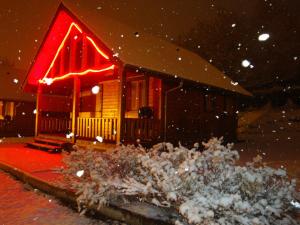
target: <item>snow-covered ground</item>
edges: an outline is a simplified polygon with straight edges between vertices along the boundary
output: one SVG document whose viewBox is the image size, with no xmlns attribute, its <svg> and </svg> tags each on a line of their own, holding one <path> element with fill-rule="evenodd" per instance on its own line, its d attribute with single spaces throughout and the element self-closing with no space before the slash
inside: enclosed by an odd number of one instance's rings
<svg viewBox="0 0 300 225">
<path fill-rule="evenodd" d="M 242 120 L 251 120 L 263 111 L 264 111 L 263 115 L 255 121 L 250 121 L 249 127 L 239 134 L 239 142 L 235 144 L 235 149 L 238 149 L 241 157 L 241 161 L 247 161 L 258 154 L 262 156 L 264 161 L 273 166 L 278 167 L 286 167 L 290 175 L 300 179 L 300 109 L 289 102 L 286 106 L 279 108 L 275 108 L 271 107 L 267 110 L 261 110 L 261 109 L 248 112 L 242 116 Z M 299 180 L 298 182 L 298 188 L 299 186 Z"/>
<path fill-rule="evenodd" d="M 50 196 L 46 196 L 29 189 L 25 186 L 8 175 L 0 171 L 0 225 L 22 225 L 26 224 L 35 225 L 96 225 L 120 224 L 112 221 L 106 221 L 106 222 L 99 220 L 91 219 L 84 216 L 80 216 L 77 212 L 61 204 Z"/>
</svg>

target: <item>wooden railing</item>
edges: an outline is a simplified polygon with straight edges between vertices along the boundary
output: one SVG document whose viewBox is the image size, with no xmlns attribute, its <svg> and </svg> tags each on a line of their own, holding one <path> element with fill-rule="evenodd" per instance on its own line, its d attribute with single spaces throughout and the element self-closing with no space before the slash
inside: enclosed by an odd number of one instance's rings
<svg viewBox="0 0 300 225">
<path fill-rule="evenodd" d="M 26 118 L 28 119 L 14 119 L 10 121 L 2 120 L 0 120 L 0 137 L 15 137 L 20 135 L 23 136 L 33 136 L 34 134 L 34 120 L 30 118 Z"/>
<path fill-rule="evenodd" d="M 117 123 L 117 118 L 86 118 L 78 117 L 77 120 L 77 133 L 78 137 L 84 138 L 93 139 L 98 136 L 102 137 L 104 141 L 116 141 Z"/>
<path fill-rule="evenodd" d="M 68 133 L 66 132 L 71 130 L 71 119 L 67 118 L 62 118 L 46 117 L 42 117 L 40 121 L 39 132 L 42 133 L 47 133 L 58 134 L 63 133 L 65 134 Z"/>
<path fill-rule="evenodd" d="M 157 139 L 160 135 L 160 120 L 154 119 L 143 119 L 125 118 L 124 131 L 124 139 L 127 141 L 131 141 L 135 142 L 138 138 L 142 141 L 153 141 Z"/>
</svg>

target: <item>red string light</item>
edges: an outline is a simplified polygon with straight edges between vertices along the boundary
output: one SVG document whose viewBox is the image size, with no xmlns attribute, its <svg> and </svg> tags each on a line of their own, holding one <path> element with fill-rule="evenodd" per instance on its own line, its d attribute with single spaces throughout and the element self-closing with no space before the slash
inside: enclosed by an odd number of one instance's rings
<svg viewBox="0 0 300 225">
<path fill-rule="evenodd" d="M 65 43 L 67 40 L 73 28 L 75 28 L 81 33 L 83 33 L 81 29 L 76 23 L 72 22 L 68 29 L 68 30 L 57 50 L 55 55 L 52 61 L 43 78 L 39 80 L 39 83 L 47 84 L 49 85 L 53 83 L 55 81 L 66 79 L 72 76 L 80 76 L 85 75 L 89 73 L 97 73 L 106 71 L 111 70 L 113 70 L 115 66 L 113 65 L 100 69 L 87 69 L 83 71 L 79 72 L 70 72 L 66 74 L 62 75 L 58 77 L 49 78 L 48 76 L 51 70 L 54 66 L 56 60 L 59 54 L 65 45 Z M 98 53 L 106 59 L 109 60 L 109 56 L 108 56 L 102 51 L 99 48 L 93 40 L 92 38 L 86 35 L 87 40 L 92 44 Z"/>
<path fill-rule="evenodd" d="M 66 79 L 72 76 L 76 76 L 74 75 L 80 76 L 85 75 L 89 73 L 97 73 L 106 71 L 111 70 L 113 70 L 115 66 L 113 65 L 112 65 L 105 68 L 97 70 L 93 69 L 88 69 L 84 71 L 80 72 L 71 72 L 58 77 L 50 78 L 45 78 L 45 77 L 41 80 L 38 81 L 41 83 L 47 84 L 49 85 L 55 81 L 60 80 Z"/>
</svg>

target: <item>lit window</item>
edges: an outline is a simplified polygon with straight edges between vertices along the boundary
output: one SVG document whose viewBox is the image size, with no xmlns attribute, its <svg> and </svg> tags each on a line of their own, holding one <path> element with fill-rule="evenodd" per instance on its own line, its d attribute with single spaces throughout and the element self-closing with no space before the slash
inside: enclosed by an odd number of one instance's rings
<svg viewBox="0 0 300 225">
<path fill-rule="evenodd" d="M 146 84 L 145 80 L 134 80 L 136 81 L 132 81 L 128 82 L 127 86 L 126 105 L 126 110 L 129 111 L 138 111 L 139 109 L 140 108 L 146 105 Z"/>
</svg>

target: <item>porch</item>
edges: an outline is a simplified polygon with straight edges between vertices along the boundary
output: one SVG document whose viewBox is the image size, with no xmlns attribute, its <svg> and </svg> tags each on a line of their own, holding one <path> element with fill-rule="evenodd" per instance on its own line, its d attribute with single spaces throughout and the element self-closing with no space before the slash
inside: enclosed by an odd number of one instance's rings
<svg viewBox="0 0 300 225">
<path fill-rule="evenodd" d="M 138 82 L 144 82 L 151 88 L 140 85 L 134 86 L 136 79 L 132 79 L 132 75 L 125 76 L 125 79 L 129 78 L 127 82 L 127 87 L 123 104 L 125 106 L 122 114 L 121 109 L 121 99 L 120 95 L 121 89 L 121 82 L 112 75 L 109 77 L 99 76 L 93 76 L 93 79 L 86 80 L 86 77 L 77 78 L 56 82 L 48 86 L 44 85 L 40 85 L 37 101 L 38 102 L 36 136 L 45 135 L 49 135 L 57 137 L 70 138 L 74 143 L 76 140 L 97 141 L 108 143 L 116 143 L 120 141 L 127 143 L 133 143 L 139 140 L 142 142 L 152 142 L 161 136 L 160 104 L 159 100 L 161 96 L 154 90 L 158 90 L 152 78 L 148 81 L 139 77 Z M 139 115 L 139 109 L 143 107 L 152 108 L 152 115 L 147 117 Z M 93 91 L 96 86 L 98 91 Z"/>
</svg>

